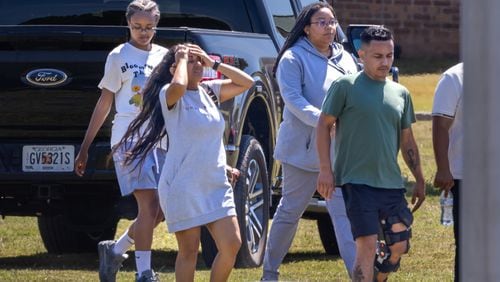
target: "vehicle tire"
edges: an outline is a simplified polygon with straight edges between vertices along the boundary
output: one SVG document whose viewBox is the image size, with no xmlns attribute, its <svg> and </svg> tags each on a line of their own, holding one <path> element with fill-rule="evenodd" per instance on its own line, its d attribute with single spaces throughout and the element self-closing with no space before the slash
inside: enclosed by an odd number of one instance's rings
<svg viewBox="0 0 500 282">
<path fill-rule="evenodd" d="M 336 256 L 340 255 L 338 244 L 336 239 L 335 232 L 331 219 L 329 215 L 324 215 L 317 219 L 317 225 L 321 241 L 323 246 L 326 253 L 330 255 L 336 255 Z"/>
<path fill-rule="evenodd" d="M 76 253 L 97 252 L 97 244 L 99 241 L 113 239 L 115 235 L 118 219 L 114 220 L 102 229 L 94 229 L 87 231 L 80 230 L 71 225 L 64 215 L 57 215 L 53 216 L 38 216 L 38 227 L 43 242 L 48 252 L 53 254 Z"/>
<path fill-rule="evenodd" d="M 216 244 L 207 228 L 204 226 L 202 226 L 201 231 L 200 238 L 202 249 L 202 256 L 205 263 L 206 267 L 211 268 L 216 255 L 217 255 L 218 251 Z"/>
<path fill-rule="evenodd" d="M 262 264 L 267 239 L 267 235 L 269 220 L 269 210 L 270 192 L 266 161 L 263 150 L 259 142 L 254 137 L 247 135 L 243 135 L 240 144 L 240 149 L 237 166 L 241 173 L 239 178 L 235 185 L 234 192 L 234 196 L 242 244 L 237 256 L 236 267 L 256 267 Z M 201 237 L 202 253 L 206 265 L 210 268 L 217 253 L 216 245 L 207 230 L 202 229 Z"/>
</svg>

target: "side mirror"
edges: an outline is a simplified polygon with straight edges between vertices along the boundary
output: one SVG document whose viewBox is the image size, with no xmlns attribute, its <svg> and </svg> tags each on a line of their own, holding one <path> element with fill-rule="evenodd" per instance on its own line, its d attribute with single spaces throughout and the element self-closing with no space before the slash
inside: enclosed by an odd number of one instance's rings
<svg viewBox="0 0 500 282">
<path fill-rule="evenodd" d="M 342 45 L 346 45 L 345 44 L 348 40 L 347 36 L 344 33 L 342 29 L 339 24 L 338 24 L 336 28 L 336 38 L 333 40 L 335 41 L 342 44 Z M 344 47 L 345 49 L 345 46 Z"/>
<path fill-rule="evenodd" d="M 399 68 L 394 66 L 392 66 L 390 72 L 392 75 L 392 77 L 393 81 L 398 82 L 399 80 Z"/>
<path fill-rule="evenodd" d="M 359 58 L 358 51 L 360 49 L 361 45 L 361 33 L 368 27 L 373 25 L 361 24 L 352 24 L 347 27 L 346 35 L 347 37 L 347 42 L 344 43 L 344 48 L 358 58 Z"/>
</svg>

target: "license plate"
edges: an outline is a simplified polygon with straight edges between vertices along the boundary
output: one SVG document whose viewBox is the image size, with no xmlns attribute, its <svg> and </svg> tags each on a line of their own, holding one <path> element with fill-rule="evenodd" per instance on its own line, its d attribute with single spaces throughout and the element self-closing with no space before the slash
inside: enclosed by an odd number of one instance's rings
<svg viewBox="0 0 500 282">
<path fill-rule="evenodd" d="M 27 145 L 23 147 L 23 153 L 22 170 L 25 172 L 71 172 L 74 168 L 74 145 Z"/>
</svg>

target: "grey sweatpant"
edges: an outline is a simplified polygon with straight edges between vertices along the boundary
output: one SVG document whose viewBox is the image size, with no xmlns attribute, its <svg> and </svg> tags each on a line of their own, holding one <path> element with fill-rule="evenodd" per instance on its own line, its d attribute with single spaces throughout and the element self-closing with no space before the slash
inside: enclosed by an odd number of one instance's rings
<svg viewBox="0 0 500 282">
<path fill-rule="evenodd" d="M 346 212 L 345 203 L 343 197 L 342 190 L 340 187 L 336 187 L 335 192 L 331 199 L 326 201 L 327 206 L 335 231 L 339 251 L 349 275 L 350 276 L 354 267 L 356 251 L 356 246 L 351 230 L 351 226 Z"/>
<path fill-rule="evenodd" d="M 316 189 L 318 173 L 306 171 L 290 165 L 282 164 L 283 174 L 284 179 L 283 186 L 282 197 L 275 213 L 268 238 L 263 265 L 263 280 L 278 280 L 279 273 L 278 269 L 289 249 L 291 245 L 297 229 L 299 220 L 300 219 Z M 349 222 L 345 211 L 345 207 L 340 189 L 336 189 L 334 198 L 326 203 L 334 225 L 341 255 L 350 274 L 354 263 L 355 253 L 355 244 L 352 235 Z"/>
</svg>

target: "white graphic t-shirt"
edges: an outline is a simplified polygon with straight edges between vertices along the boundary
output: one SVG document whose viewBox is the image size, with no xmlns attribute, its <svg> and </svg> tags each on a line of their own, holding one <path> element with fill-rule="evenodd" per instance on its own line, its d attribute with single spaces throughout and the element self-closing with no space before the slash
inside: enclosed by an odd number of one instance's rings
<svg viewBox="0 0 500 282">
<path fill-rule="evenodd" d="M 125 43 L 118 46 L 109 53 L 105 66 L 105 72 L 103 77 L 98 86 L 101 89 L 105 88 L 115 94 L 115 106 L 116 112 L 113 122 L 111 141 L 111 146 L 116 145 L 124 135 L 129 125 L 138 114 L 142 103 L 141 91 L 155 66 L 159 64 L 167 52 L 166 48 L 153 44 L 150 51 L 140 50 L 129 43 Z"/>
</svg>

